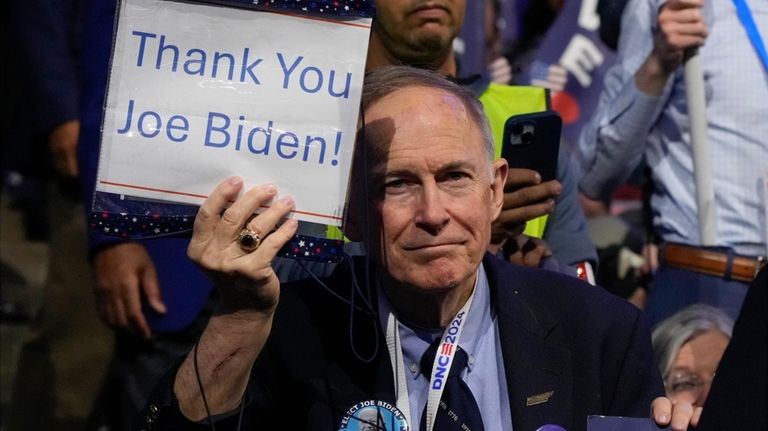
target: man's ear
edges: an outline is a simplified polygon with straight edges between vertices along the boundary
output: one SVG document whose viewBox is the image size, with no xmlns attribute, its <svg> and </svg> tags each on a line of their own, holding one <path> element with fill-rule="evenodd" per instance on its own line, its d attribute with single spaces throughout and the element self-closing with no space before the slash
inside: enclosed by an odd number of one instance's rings
<svg viewBox="0 0 768 431">
<path fill-rule="evenodd" d="M 492 213 L 493 217 L 492 220 L 495 220 L 499 215 L 503 207 L 504 199 L 504 185 L 506 184 L 509 168 L 506 159 L 501 158 L 494 161 L 492 165 L 492 170 L 493 176 L 491 184 Z"/>
</svg>

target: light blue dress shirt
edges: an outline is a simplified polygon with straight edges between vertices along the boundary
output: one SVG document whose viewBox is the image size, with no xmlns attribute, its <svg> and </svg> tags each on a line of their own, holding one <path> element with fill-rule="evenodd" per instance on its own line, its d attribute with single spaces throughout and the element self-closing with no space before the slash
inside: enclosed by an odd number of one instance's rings
<svg viewBox="0 0 768 431">
<path fill-rule="evenodd" d="M 617 64 L 607 73 L 599 105 L 590 123 L 585 127 L 579 143 L 580 189 L 592 198 L 604 197 L 625 180 L 644 157 L 651 169 L 654 192 L 651 198 L 654 227 L 663 240 L 700 246 L 688 115 L 682 67 L 671 76 L 662 95 L 658 97 L 646 96 L 635 87 L 634 75 L 651 51 L 659 8 L 665 2 L 658 0 L 629 0 L 623 17 Z M 732 0 L 709 0 L 704 10 L 709 32 L 704 46 L 700 48 L 705 85 L 706 109 L 716 211 L 717 245 L 732 247 L 738 254 L 754 256 L 767 254 L 765 181 L 768 177 L 768 75 L 736 14 Z M 768 0 L 747 0 L 757 27 L 765 38 L 768 33 Z"/>
<path fill-rule="evenodd" d="M 479 406 L 485 430 L 490 431 L 512 430 L 511 415 L 496 315 L 491 306 L 488 282 L 483 266 L 479 266 L 475 294 L 465 326 L 462 331 L 459 346 L 468 353 L 468 366 L 462 373 L 461 377 L 468 385 Z M 428 396 L 428 379 L 420 371 L 420 359 L 433 340 L 442 335 L 442 330 L 438 331 L 411 328 L 399 321 L 399 328 L 406 371 L 407 387 L 412 418 L 409 422 L 411 429 L 418 431 L 420 427 L 420 422 Z M 382 327 L 386 327 L 386 317 L 392 306 L 382 293 L 380 300 Z"/>
</svg>

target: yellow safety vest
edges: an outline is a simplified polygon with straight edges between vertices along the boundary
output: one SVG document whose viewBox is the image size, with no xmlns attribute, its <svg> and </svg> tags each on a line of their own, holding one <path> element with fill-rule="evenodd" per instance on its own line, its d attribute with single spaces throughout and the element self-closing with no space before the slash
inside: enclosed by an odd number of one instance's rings
<svg viewBox="0 0 768 431">
<path fill-rule="evenodd" d="M 548 107 L 549 93 L 543 88 L 527 86 L 511 86 L 491 83 L 479 99 L 483 106 L 492 131 L 495 144 L 495 157 L 500 158 L 504 126 L 508 118 L 514 115 L 545 111 Z M 528 221 L 524 232 L 527 236 L 542 238 L 545 230 L 548 217 L 546 215 Z"/>
</svg>

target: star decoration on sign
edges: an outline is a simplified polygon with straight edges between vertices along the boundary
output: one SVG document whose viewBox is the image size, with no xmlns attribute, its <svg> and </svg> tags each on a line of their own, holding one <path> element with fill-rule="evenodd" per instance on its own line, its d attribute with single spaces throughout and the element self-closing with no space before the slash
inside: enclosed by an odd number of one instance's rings
<svg viewBox="0 0 768 431">
<path fill-rule="evenodd" d="M 102 211 L 91 212 L 89 219 L 89 228 L 100 236 L 110 236 L 130 240 L 138 240 L 169 237 L 190 237 L 195 217 L 188 214 L 168 215 L 161 211 L 133 213 Z M 318 262 L 338 262 L 342 256 L 344 241 L 297 234 L 279 251 L 278 256 Z"/>
</svg>

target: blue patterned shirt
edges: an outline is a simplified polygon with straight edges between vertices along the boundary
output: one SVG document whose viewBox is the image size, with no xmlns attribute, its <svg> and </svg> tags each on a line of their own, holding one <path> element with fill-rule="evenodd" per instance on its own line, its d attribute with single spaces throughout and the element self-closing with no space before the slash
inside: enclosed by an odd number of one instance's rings
<svg viewBox="0 0 768 431">
<path fill-rule="evenodd" d="M 649 97 L 635 87 L 634 75 L 651 51 L 658 12 L 663 0 L 631 0 L 626 8 L 622 21 L 618 61 L 606 76 L 600 103 L 591 121 L 583 131 L 579 144 L 579 154 L 581 169 L 580 189 L 592 198 L 605 197 L 633 171 L 643 158 L 651 169 L 654 188 L 651 204 L 655 229 L 663 240 L 700 246 L 688 115 L 682 66 L 671 76 L 661 97 Z M 717 228 L 717 245 L 731 247 L 740 255 L 766 255 L 766 198 L 765 185 L 768 180 L 768 75 L 737 16 L 734 4 L 729 0 L 709 0 L 704 9 L 709 35 L 700 51 L 705 84 L 706 110 Z M 764 40 L 768 32 L 768 2 L 764 0 L 746 0 Z"/>
</svg>

